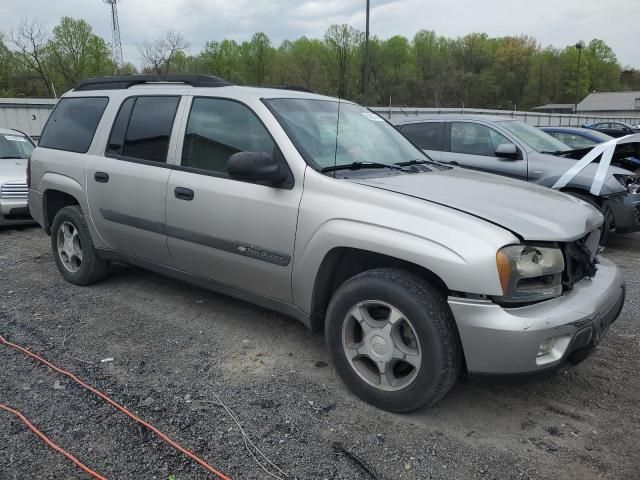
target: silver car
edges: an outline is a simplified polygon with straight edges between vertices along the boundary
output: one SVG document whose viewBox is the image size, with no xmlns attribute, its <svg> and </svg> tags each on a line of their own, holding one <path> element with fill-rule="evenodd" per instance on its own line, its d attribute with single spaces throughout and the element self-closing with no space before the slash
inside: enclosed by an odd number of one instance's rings
<svg viewBox="0 0 640 480">
<path fill-rule="evenodd" d="M 16 130 L 0 128 L 0 227 L 33 223 L 27 207 L 28 188 L 26 180 L 27 174 L 26 170 L 27 160 L 35 148 L 34 144 L 28 136 Z"/>
<path fill-rule="evenodd" d="M 544 132 L 528 124 L 504 117 L 469 115 L 440 115 L 415 119 L 405 119 L 395 122 L 399 130 L 433 159 L 449 164 L 494 173 L 530 182 L 551 188 L 560 177 L 577 162 L 568 146 Z M 640 178 L 630 170 L 612 164 L 610 168 L 599 197 L 589 193 L 598 165 L 593 162 L 574 177 L 562 191 L 581 199 L 601 210 L 605 217 L 602 238 L 604 244 L 611 232 L 626 233 L 640 230 Z M 580 157 L 584 152 L 577 152 Z"/>
<path fill-rule="evenodd" d="M 404 413 L 439 401 L 465 370 L 471 379 L 549 374 L 576 364 L 593 351 L 623 307 L 625 287 L 617 267 L 597 254 L 603 215 L 587 204 L 565 194 L 519 181 L 434 163 L 383 119 L 354 103 L 304 92 L 234 86 L 215 77 L 193 75 L 135 76 L 88 79 L 63 96 L 51 115 L 31 159 L 29 205 L 35 219 L 51 237 L 52 255 L 62 276 L 73 284 L 86 285 L 106 278 L 111 261 L 126 262 L 227 294 L 296 318 L 315 331 L 323 331 L 337 373 L 358 396 L 381 408 Z"/>
</svg>

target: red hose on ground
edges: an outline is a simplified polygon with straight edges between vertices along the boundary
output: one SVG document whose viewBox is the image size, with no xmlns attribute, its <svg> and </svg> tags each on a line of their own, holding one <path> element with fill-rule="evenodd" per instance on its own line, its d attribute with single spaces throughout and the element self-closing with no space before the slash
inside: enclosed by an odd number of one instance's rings
<svg viewBox="0 0 640 480">
<path fill-rule="evenodd" d="M 51 448 L 66 457 L 85 472 L 99 480 L 107 480 L 106 478 L 83 464 L 72 455 L 57 445 L 39 430 L 20 412 L 0 403 L 0 408 L 13 414 L 18 417 L 21 421 L 39 437 Z"/>
<path fill-rule="evenodd" d="M 0 343 L 15 349 L 36 360 L 46 365 L 53 370 L 72 379 L 72 380 L 99 397 L 109 404 L 148 429 L 154 432 L 157 436 L 177 450 L 197 463 L 206 470 L 215 475 L 222 480 L 231 480 L 231 479 L 188 450 L 172 440 L 166 435 L 125 408 L 111 399 L 105 394 L 85 383 L 72 373 L 55 366 L 43 358 L 16 344 L 9 342 L 0 334 Z"/>
</svg>

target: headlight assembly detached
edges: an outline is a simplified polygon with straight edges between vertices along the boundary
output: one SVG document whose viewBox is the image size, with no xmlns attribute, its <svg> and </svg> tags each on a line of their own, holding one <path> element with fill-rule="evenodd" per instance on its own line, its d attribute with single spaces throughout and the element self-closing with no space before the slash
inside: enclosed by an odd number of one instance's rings
<svg viewBox="0 0 640 480">
<path fill-rule="evenodd" d="M 499 250 L 496 256 L 498 272 L 504 296 L 494 299 L 501 303 L 520 303 L 540 301 L 560 296 L 562 292 L 562 273 L 564 269 L 564 258 L 560 249 L 552 247 L 546 247 L 531 245 L 510 245 Z"/>
<path fill-rule="evenodd" d="M 636 194 L 640 193 L 640 177 L 636 175 L 626 175 L 614 174 L 614 176 L 619 183 L 626 189 L 628 193 L 632 194 Z"/>
</svg>

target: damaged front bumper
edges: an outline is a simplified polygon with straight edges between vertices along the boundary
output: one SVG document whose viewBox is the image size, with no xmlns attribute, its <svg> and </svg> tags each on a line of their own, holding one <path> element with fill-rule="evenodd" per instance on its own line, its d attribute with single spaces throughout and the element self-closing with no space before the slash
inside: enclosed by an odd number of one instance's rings
<svg viewBox="0 0 640 480">
<path fill-rule="evenodd" d="M 602 339 L 611 324 L 619 315 L 624 302 L 625 288 L 621 274 L 613 263 L 601 258 L 596 275 L 590 279 L 586 278 L 575 284 L 573 290 L 555 299 L 532 305 L 516 308 L 504 308 L 488 300 L 475 300 L 466 298 L 450 297 L 448 302 L 456 321 L 470 378 L 532 375 L 552 373 L 565 366 L 575 365 L 584 359 Z"/>
</svg>

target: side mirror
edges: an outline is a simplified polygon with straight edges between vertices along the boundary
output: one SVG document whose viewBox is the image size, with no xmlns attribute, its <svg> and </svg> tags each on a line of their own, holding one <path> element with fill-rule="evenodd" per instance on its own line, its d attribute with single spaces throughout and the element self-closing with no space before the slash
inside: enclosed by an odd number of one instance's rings
<svg viewBox="0 0 640 480">
<path fill-rule="evenodd" d="M 237 180 L 267 185 L 277 187 L 286 181 L 288 177 L 288 173 L 283 163 L 276 158 L 262 152 L 239 152 L 232 155 L 228 161 L 228 173 L 230 177 Z"/>
<path fill-rule="evenodd" d="M 515 144 L 509 143 L 504 143 L 498 145 L 495 150 L 495 156 L 499 158 L 508 159 L 514 160 L 518 158 L 518 150 Z"/>
</svg>

